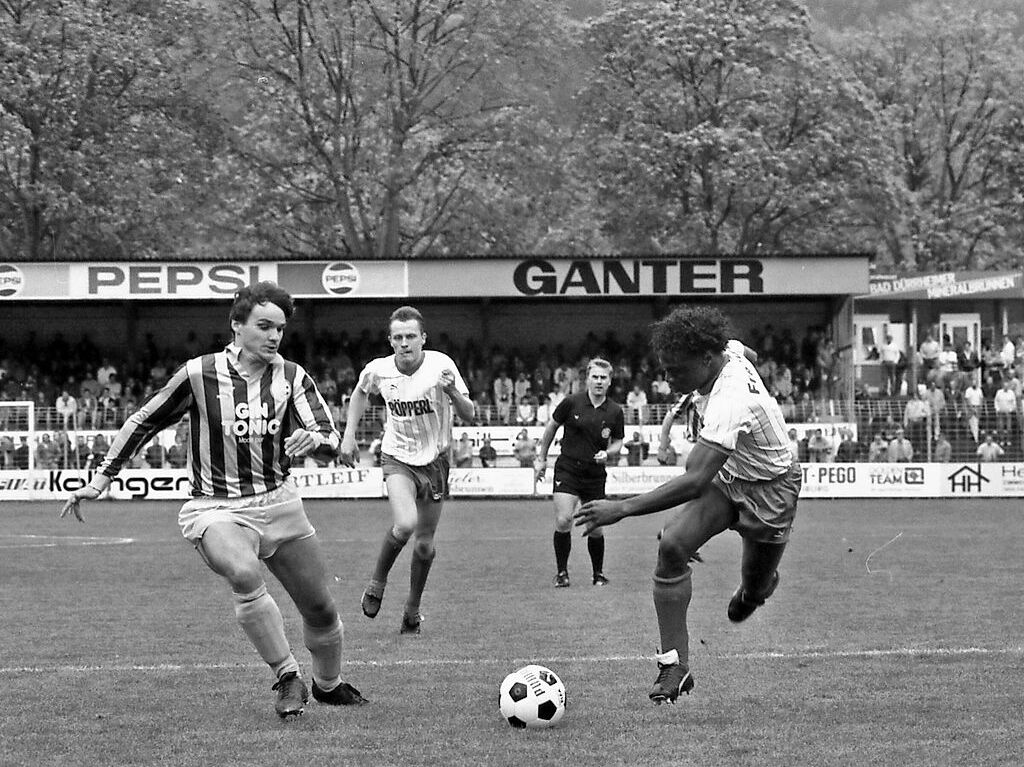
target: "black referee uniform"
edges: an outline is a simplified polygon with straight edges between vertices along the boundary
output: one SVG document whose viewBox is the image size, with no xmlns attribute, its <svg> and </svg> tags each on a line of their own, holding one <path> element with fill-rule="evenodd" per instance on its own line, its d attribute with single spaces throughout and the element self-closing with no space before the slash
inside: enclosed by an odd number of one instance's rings
<svg viewBox="0 0 1024 767">
<path fill-rule="evenodd" d="M 553 492 L 573 494 L 583 502 L 605 498 L 606 467 L 593 461 L 595 453 L 607 449 L 609 443 L 624 440 L 624 413 L 620 405 L 607 398 L 598 407 L 592 406 L 589 394 L 585 391 L 566 397 L 555 409 L 552 415 L 553 420 L 560 424 L 563 432 L 560 447 L 560 454 L 555 463 L 553 479 Z"/>
</svg>

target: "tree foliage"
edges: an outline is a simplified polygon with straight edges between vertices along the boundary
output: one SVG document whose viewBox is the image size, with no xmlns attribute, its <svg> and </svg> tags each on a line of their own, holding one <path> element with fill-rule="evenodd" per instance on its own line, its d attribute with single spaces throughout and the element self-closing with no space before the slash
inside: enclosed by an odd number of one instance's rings
<svg viewBox="0 0 1024 767">
<path fill-rule="evenodd" d="M 262 236 L 284 252 L 374 258 L 523 247 L 530 239 L 513 226 L 529 213 L 529 203 L 559 179 L 536 161 L 560 141 L 560 127 L 552 117 L 558 62 L 550 52 L 567 44 L 560 18 L 543 2 L 504 3 L 493 0 L 231 0 L 229 29 L 239 87 L 258 93 L 243 108 L 235 145 L 239 156 L 261 178 L 260 188 L 248 213 L 258 222 Z"/>
<path fill-rule="evenodd" d="M 981 268 L 1019 264 L 1023 255 L 1021 222 L 1024 218 L 1020 186 L 1020 120 L 1024 107 L 1024 47 L 1010 32 L 1018 18 L 956 6 L 915 5 L 904 15 L 886 17 L 869 35 L 861 32 L 840 37 L 837 46 L 859 80 L 874 94 L 890 143 L 900 162 L 893 174 L 900 204 L 892 210 L 880 210 L 877 221 L 894 264 L 909 269 Z"/>
<path fill-rule="evenodd" d="M 186 86 L 186 68 L 194 53 L 189 32 L 194 14 L 183 0 L 140 1 L 118 0 L 7 0 L 0 4 L 0 151 L 0 247 L 6 256 L 37 260 L 58 259 L 80 254 L 99 258 L 169 256 L 193 238 L 181 224 L 190 211 L 190 189 L 204 171 L 194 129 L 203 119 Z"/>
<path fill-rule="evenodd" d="M 599 68 L 589 82 L 584 96 L 591 121 L 589 134 L 597 159 L 600 194 L 607 232 L 621 248 L 724 252 L 851 250 L 861 246 L 856 233 L 867 223 L 862 209 L 886 194 L 878 180 L 887 158 L 879 149 L 879 126 L 861 89 L 847 81 L 835 63 L 812 44 L 806 15 L 797 3 L 781 0 L 662 0 L 621 5 L 590 24 L 587 43 L 599 59 Z"/>
</svg>

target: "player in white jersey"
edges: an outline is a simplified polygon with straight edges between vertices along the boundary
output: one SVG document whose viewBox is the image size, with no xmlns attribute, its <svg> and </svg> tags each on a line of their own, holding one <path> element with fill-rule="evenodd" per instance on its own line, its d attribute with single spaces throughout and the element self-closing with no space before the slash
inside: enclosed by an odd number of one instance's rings
<svg viewBox="0 0 1024 767">
<path fill-rule="evenodd" d="M 340 442 L 329 409 L 310 376 L 296 363 L 283 359 L 277 351 L 294 308 L 290 294 L 273 282 L 261 282 L 237 292 L 229 315 L 234 341 L 225 350 L 188 360 L 120 429 L 97 473 L 62 506 L 61 517 L 72 514 L 81 522 L 80 503 L 102 494 L 128 460 L 158 432 L 189 414 L 189 474 L 193 498 L 182 507 L 178 517 L 183 536 L 193 544 L 207 566 L 231 585 L 239 625 L 277 678 L 275 710 L 282 718 L 302 714 L 309 694 L 288 641 L 280 608 L 266 587 L 261 561 L 284 587 L 302 616 L 304 642 L 312 656 L 312 696 L 329 705 L 364 704 L 364 698 L 341 677 L 343 627 L 328 587 L 323 556 L 294 481 L 289 477 L 292 461 L 315 451 L 334 456 Z"/>
<path fill-rule="evenodd" d="M 676 391 L 694 392 L 693 402 L 700 417 L 698 439 L 687 459 L 686 471 L 650 492 L 619 501 L 602 500 L 585 503 L 574 517 L 585 533 L 631 516 L 645 515 L 678 506 L 660 535 L 653 591 L 661 642 L 658 677 L 648 697 L 656 703 L 674 703 L 681 692 L 688 692 L 695 686 L 689 668 L 687 613 L 692 594 L 690 562 L 707 539 L 733 528 L 742 536 L 741 582 L 729 601 L 728 618 L 736 623 L 744 620 L 773 593 L 779 581 L 778 568 L 795 514 L 803 474 L 789 451 L 785 423 L 777 403 L 768 393 L 741 343 L 729 340 L 728 321 L 718 310 L 706 307 L 678 308 L 652 326 L 652 345 Z"/>
<path fill-rule="evenodd" d="M 384 399 L 387 411 L 380 459 L 394 522 L 386 534 L 373 573 L 360 601 L 364 615 L 373 619 L 379 612 L 388 576 L 402 548 L 414 538 L 409 591 L 402 618 L 400 633 L 419 634 L 422 620 L 420 606 L 423 590 L 436 552 L 434 539 L 448 485 L 453 412 L 466 422 L 472 421 L 475 409 L 467 387 L 453 360 L 444 353 L 423 348 L 427 337 L 423 317 L 414 307 L 402 306 L 390 316 L 388 337 L 395 354 L 373 360 L 365 366 L 353 391 L 340 451 L 342 462 L 353 466 L 358 452 L 356 430 L 369 402 L 369 395 L 378 394 Z"/>
</svg>

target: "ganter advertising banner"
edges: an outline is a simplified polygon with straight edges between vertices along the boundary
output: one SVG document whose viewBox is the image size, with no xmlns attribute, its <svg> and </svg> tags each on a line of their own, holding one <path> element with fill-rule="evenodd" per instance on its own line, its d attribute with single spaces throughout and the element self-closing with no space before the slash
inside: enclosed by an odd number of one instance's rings
<svg viewBox="0 0 1024 767">
<path fill-rule="evenodd" d="M 52 262 L 0 263 L 0 300 L 119 300 L 228 299 L 241 287 L 264 279 L 278 282 L 298 298 L 347 299 L 371 298 L 504 297 L 542 298 L 589 297 L 833 295 L 855 295 L 869 292 L 867 254 L 784 257 L 716 257 L 706 256 L 615 258 L 490 258 L 357 261 L 102 262 L 84 263 Z"/>
</svg>

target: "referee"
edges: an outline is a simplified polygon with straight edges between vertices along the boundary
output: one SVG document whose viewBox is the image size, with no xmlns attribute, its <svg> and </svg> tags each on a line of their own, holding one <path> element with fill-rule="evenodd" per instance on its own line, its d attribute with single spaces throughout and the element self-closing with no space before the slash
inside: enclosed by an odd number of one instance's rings
<svg viewBox="0 0 1024 767">
<path fill-rule="evenodd" d="M 558 429 L 563 428 L 560 454 L 555 463 L 553 485 L 553 497 L 555 509 L 555 528 L 553 539 L 556 564 L 555 588 L 569 587 L 568 562 L 571 549 L 571 533 L 573 515 L 581 503 L 605 498 L 607 456 L 618 454 L 622 447 L 624 436 L 624 417 L 622 407 L 606 397 L 611 381 L 612 365 L 604 359 L 594 358 L 588 363 L 586 391 L 567 396 L 555 409 L 550 420 L 546 425 L 535 461 L 535 475 L 538 481 L 545 475 L 548 450 Z M 603 572 L 605 545 L 603 530 L 597 527 L 587 538 L 592 567 L 593 585 L 606 586 L 608 581 Z"/>
</svg>

